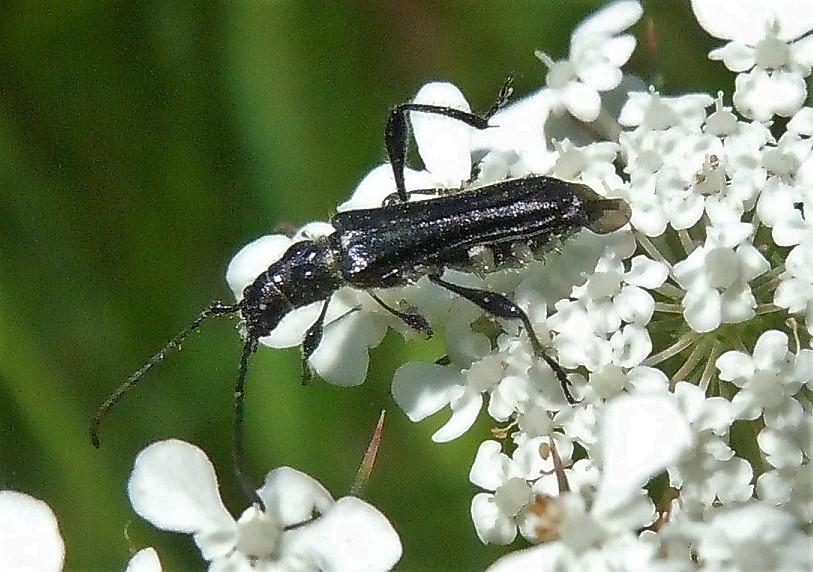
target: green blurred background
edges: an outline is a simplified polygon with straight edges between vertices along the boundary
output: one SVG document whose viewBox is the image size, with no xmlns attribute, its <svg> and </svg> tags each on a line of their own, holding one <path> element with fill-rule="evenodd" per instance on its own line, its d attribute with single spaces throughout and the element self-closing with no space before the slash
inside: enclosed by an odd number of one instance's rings
<svg viewBox="0 0 813 572">
<path fill-rule="evenodd" d="M 507 74 L 514 72 L 517 97 L 540 87 L 546 71 L 532 55 L 537 47 L 558 58 L 566 55 L 571 27 L 601 3 L 584 1 L 459 2 L 401 1 L 313 3 L 299 2 L 5 2 L 0 10 L 0 486 L 43 498 L 56 512 L 67 547 L 67 570 L 121 570 L 133 549 L 156 546 L 167 569 L 200 569 L 199 555 L 188 536 L 157 532 L 131 512 L 124 488 L 134 455 L 152 441 L 174 436 L 201 445 L 217 466 L 226 505 L 237 515 L 246 505 L 231 473 L 232 390 L 241 348 L 233 320 L 214 321 L 157 369 L 115 409 L 101 429 L 102 450 L 92 449 L 87 434 L 88 421 L 104 398 L 213 298 L 230 299 L 223 277 L 226 264 L 240 246 L 285 224 L 327 218 L 367 171 L 383 160 L 383 125 L 390 106 L 408 99 L 427 80 L 446 79 L 458 84 L 476 109 L 488 108 Z M 487 419 L 454 444 L 436 445 L 429 438 L 449 413 L 415 426 L 394 405 L 388 389 L 393 370 L 411 356 L 438 357 L 437 342 L 406 344 L 394 333 L 374 352 L 368 381 L 359 388 L 339 389 L 319 381 L 300 386 L 298 352 L 261 349 L 253 359 L 247 397 L 248 466 L 256 477 L 283 463 L 312 474 L 339 497 L 348 490 L 382 407 L 389 410 L 379 457 L 365 496 L 388 516 L 400 532 L 404 547 L 403 570 L 481 569 L 507 549 L 481 546 L 470 523 L 469 503 L 476 490 L 466 479 L 478 443 L 489 436 Z M 693 22 L 687 2 L 663 2 L 645 5 L 660 44 L 654 53 L 642 41 L 631 68 L 648 81 L 658 81 L 665 92 L 729 89 L 730 79 L 704 57 L 712 42 Z M 640 41 L 647 30 L 643 22 L 634 29 Z"/>
</svg>

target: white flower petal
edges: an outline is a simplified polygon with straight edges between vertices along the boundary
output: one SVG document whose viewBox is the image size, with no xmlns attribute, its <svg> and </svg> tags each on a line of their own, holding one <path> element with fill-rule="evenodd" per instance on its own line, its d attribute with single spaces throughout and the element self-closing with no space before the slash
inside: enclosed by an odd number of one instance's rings
<svg viewBox="0 0 813 572">
<path fill-rule="evenodd" d="M 461 394 L 466 380 L 462 373 L 439 365 L 422 362 L 408 362 L 397 369 L 392 380 L 392 393 L 396 402 L 413 422 L 420 421 L 440 410 Z"/>
<path fill-rule="evenodd" d="M 775 371 L 783 367 L 786 363 L 788 351 L 788 338 L 785 333 L 777 330 L 768 330 L 763 333 L 757 341 L 752 352 L 754 364 L 757 369 Z"/>
<path fill-rule="evenodd" d="M 387 197 L 396 191 L 392 167 L 388 162 L 374 168 L 364 176 L 357 186 L 350 198 L 337 207 L 337 212 L 380 207 Z"/>
<path fill-rule="evenodd" d="M 521 476 L 522 472 L 511 459 L 501 452 L 501 445 L 497 441 L 487 440 L 480 444 L 469 474 L 469 481 L 476 485 L 487 490 L 494 491 L 508 479 Z"/>
<path fill-rule="evenodd" d="M 756 247 L 750 243 L 745 243 L 736 248 L 738 268 L 738 272 L 741 278 L 746 281 L 750 281 L 764 273 L 770 269 L 770 264 Z"/>
<path fill-rule="evenodd" d="M 481 393 L 469 390 L 463 393 L 461 397 L 451 402 L 451 408 L 452 414 L 448 421 L 432 435 L 432 441 L 439 443 L 448 442 L 457 438 L 470 429 L 476 420 L 482 406 L 483 398 Z"/>
<path fill-rule="evenodd" d="M 790 117 L 800 110 L 805 100 L 807 93 L 805 81 L 799 74 L 776 71 L 769 73 L 756 68 L 747 74 L 739 74 L 735 81 L 736 87 L 733 97 L 733 102 L 738 111 L 746 117 L 758 121 L 768 121 L 775 115 Z"/>
<path fill-rule="evenodd" d="M 785 504 L 792 498 L 793 490 L 793 481 L 789 479 L 780 471 L 772 470 L 764 473 L 758 477 L 756 485 L 757 495 L 760 499 L 776 505 L 781 505 Z"/>
<path fill-rule="evenodd" d="M 133 555 L 125 568 L 125 572 L 161 572 L 162 568 L 160 560 L 157 552 L 153 547 L 149 547 L 140 550 Z"/>
<path fill-rule="evenodd" d="M 505 516 L 494 501 L 493 495 L 485 493 L 479 493 L 472 499 L 471 510 L 471 516 L 478 536 L 484 544 L 494 544 L 505 545 L 513 541 L 516 536 L 517 528 L 513 520 Z"/>
<path fill-rule="evenodd" d="M 371 208 L 380 208 L 387 198 L 396 192 L 393 170 L 389 163 L 384 163 L 371 170 L 361 181 L 349 199 L 337 207 L 337 212 Z M 425 189 L 435 187 L 438 183 L 427 171 L 416 171 L 407 167 L 404 170 L 406 190 Z"/>
<path fill-rule="evenodd" d="M 771 16 L 778 25 L 778 39 L 785 41 L 790 41 L 810 32 L 813 28 L 813 11 L 810 6 L 804 3 L 799 4 L 798 0 L 770 0 L 765 4 L 771 8 Z"/>
<path fill-rule="evenodd" d="M 335 228 L 329 223 L 321 221 L 312 221 L 304 225 L 297 230 L 292 237 L 293 242 L 299 242 L 309 240 L 313 240 L 317 238 L 327 236 L 335 232 Z"/>
<path fill-rule="evenodd" d="M 435 114 L 411 112 L 410 116 L 415 140 L 421 157 L 427 170 L 444 186 L 452 188 L 458 187 L 471 176 L 471 132 L 473 128 L 458 120 Z M 425 85 L 420 89 L 413 102 L 448 107 L 470 112 L 470 107 L 462 93 L 457 87 L 449 83 L 434 82 Z"/>
<path fill-rule="evenodd" d="M 671 215 L 671 222 L 673 227 L 678 230 L 692 227 L 700 218 L 704 211 L 705 204 L 703 198 L 697 195 L 688 195 L 677 201 L 673 206 L 677 209 Z"/>
<path fill-rule="evenodd" d="M 475 130 L 472 134 L 473 148 L 478 149 L 491 149 L 515 154 L 517 150 L 525 150 L 531 148 L 545 151 L 545 125 L 555 101 L 549 89 L 543 89 L 529 96 L 513 102 L 496 113 L 489 122 L 490 127 L 485 130 Z"/>
<path fill-rule="evenodd" d="M 737 323 L 749 320 L 755 315 L 756 302 L 751 292 L 750 287 L 746 284 L 737 284 L 727 290 L 720 296 L 721 306 L 721 320 L 725 323 Z"/>
<path fill-rule="evenodd" d="M 808 75 L 812 66 L 813 68 L 813 36 L 807 35 L 790 45 L 791 59 L 801 66 L 805 67 L 803 74 Z M 792 127 L 788 126 L 788 130 L 796 130 Z M 809 136 L 810 132 L 807 133 Z"/>
<path fill-rule="evenodd" d="M 525 572 L 531 570 L 551 570 L 566 569 L 570 562 L 568 546 L 560 542 L 551 542 L 542 544 L 529 548 L 514 551 L 502 557 L 493 564 L 487 568 L 487 572 Z"/>
<path fill-rule="evenodd" d="M 672 464 L 693 444 L 693 436 L 689 424 L 671 395 L 630 395 L 616 398 L 607 404 L 600 423 L 600 435 L 602 466 L 602 479 L 593 508 L 594 511 L 609 510 L 633 497 L 643 484 Z"/>
<path fill-rule="evenodd" d="M 630 262 L 630 270 L 625 275 L 625 281 L 629 284 L 643 288 L 652 289 L 660 287 L 665 281 L 668 276 L 669 269 L 667 265 L 659 261 L 652 260 L 644 256 L 639 255 L 632 258 Z"/>
<path fill-rule="evenodd" d="M 752 358 L 744 352 L 734 351 L 729 351 L 720 356 L 717 360 L 715 364 L 720 372 L 720 378 L 727 381 L 731 381 L 736 383 L 736 380 L 742 378 L 748 378 L 753 375 L 755 370 Z"/>
<path fill-rule="evenodd" d="M 813 108 L 809 107 L 805 107 L 798 111 L 788 123 L 787 127 L 788 131 L 803 135 L 809 136 L 813 135 Z M 813 36 L 809 39 L 813 40 Z"/>
<path fill-rule="evenodd" d="M 293 242 L 290 238 L 282 235 L 267 235 L 256 240 L 243 247 L 233 258 L 229 263 L 226 274 L 226 279 L 237 300 L 242 299 L 244 289 L 250 284 L 273 263 L 280 259 Z"/>
<path fill-rule="evenodd" d="M 623 66 L 629 60 L 637 45 L 637 39 L 632 35 L 622 35 L 608 40 L 604 45 L 602 49 L 603 54 L 611 64 L 619 68 Z M 620 83 L 620 77 L 618 81 L 608 89 L 616 88 Z M 603 91 L 607 89 L 601 89 L 600 85 L 596 83 L 591 84 Z"/>
<path fill-rule="evenodd" d="M 496 420 L 502 422 L 509 420 L 523 404 L 529 403 L 532 398 L 535 388 L 531 384 L 528 376 L 508 375 L 501 380 L 489 397 L 488 412 L 491 417 Z"/>
<path fill-rule="evenodd" d="M 601 100 L 599 94 L 595 89 L 580 82 L 570 82 L 565 89 L 565 103 L 569 112 L 578 119 L 584 122 L 591 122 L 597 119 L 601 108 Z"/>
<path fill-rule="evenodd" d="M 631 368 L 641 364 L 652 351 L 652 344 L 648 332 L 645 327 L 630 324 L 617 331 L 611 336 L 610 343 L 614 353 L 616 363 L 621 366 L 627 368 Z"/>
<path fill-rule="evenodd" d="M 643 12 L 640 2 L 633 0 L 621 0 L 607 5 L 590 15 L 577 25 L 571 34 L 571 46 L 578 44 L 592 36 L 601 35 L 613 36 L 625 30 L 637 22 L 641 17 Z"/>
<path fill-rule="evenodd" d="M 745 502 L 752 497 L 753 487 L 751 484 L 753 477 L 753 471 L 750 464 L 744 459 L 737 457 L 734 457 L 721 463 L 721 470 L 716 471 L 714 478 L 716 482 L 717 492 L 716 497 L 725 505 Z"/>
<path fill-rule="evenodd" d="M 387 324 L 384 317 L 374 313 L 359 311 L 352 312 L 327 324 L 324 329 L 323 339 L 312 355 L 309 362 L 323 379 L 335 385 L 344 386 L 354 386 L 363 383 L 366 378 L 369 361 L 369 350 L 380 343 L 387 331 Z"/>
<path fill-rule="evenodd" d="M 660 370 L 652 367 L 644 366 L 637 366 L 628 372 L 629 384 L 637 390 L 643 392 L 653 392 L 658 393 L 663 391 L 668 388 L 669 381 L 668 377 Z"/>
<path fill-rule="evenodd" d="M 324 513 L 309 524 L 287 532 L 283 538 L 281 550 L 290 560 L 298 555 L 314 569 L 326 572 L 378 572 L 392 569 L 401 557 L 402 549 L 398 534 L 384 515 L 374 507 L 356 497 L 342 497 Z"/>
<path fill-rule="evenodd" d="M 192 533 L 205 558 L 209 560 L 225 554 L 233 548 L 237 529 L 236 523 L 224 506 L 219 496 L 217 480 L 213 466 L 203 451 L 194 445 L 178 440 L 171 439 L 151 444 L 137 455 L 128 484 L 128 493 L 134 511 L 160 529 L 178 532 Z"/>
<path fill-rule="evenodd" d="M 302 523 L 311 519 L 315 511 L 322 514 L 333 506 L 333 498 L 324 486 L 312 477 L 302 472 L 292 468 L 283 466 L 273 470 L 267 475 L 263 485 L 257 492 L 265 504 L 267 511 L 274 514 L 285 527 Z"/>
<path fill-rule="evenodd" d="M 787 432 L 779 431 L 770 427 L 765 427 L 760 432 L 757 438 L 760 448 L 766 455 L 768 462 L 775 468 L 780 469 L 799 466 L 802 462 L 802 451 Z"/>
<path fill-rule="evenodd" d="M 752 47 L 740 42 L 730 42 L 724 46 L 713 50 L 709 52 L 709 59 L 723 61 L 724 65 L 731 71 L 738 72 L 744 72 L 753 68 L 756 62 L 755 55 L 755 51 Z"/>
<path fill-rule="evenodd" d="M 686 294 L 682 302 L 684 309 L 684 316 L 688 325 L 696 332 L 703 333 L 712 331 L 720 325 L 722 313 L 722 302 L 719 295 L 714 289 L 708 288 L 692 288 Z"/>
<path fill-rule="evenodd" d="M 611 90 L 620 84 L 623 75 L 620 69 L 612 63 L 603 61 L 593 61 L 588 65 L 580 66 L 578 71 L 579 79 L 594 89 L 600 91 L 607 91 Z M 635 39 L 628 36 L 624 38 L 631 41 L 625 43 L 630 44 L 634 50 Z M 621 38 L 614 38 L 611 43 L 617 43 L 624 44 L 620 42 Z M 631 53 L 632 49 L 628 51 Z"/>
<path fill-rule="evenodd" d="M 787 430 L 798 425 L 807 414 L 803 408 L 802 404 L 794 398 L 785 398 L 780 401 L 778 406 L 769 408 L 769 403 L 765 403 L 764 418 L 766 425 L 780 430 Z M 794 380 L 790 380 L 790 382 L 785 382 L 780 389 L 784 390 L 783 393 L 794 394 L 798 391 L 800 384 Z M 774 395 L 773 397 L 777 402 L 779 399 Z"/>
<path fill-rule="evenodd" d="M 0 567 L 5 570 L 34 571 L 61 571 L 64 559 L 64 545 L 54 513 L 45 502 L 15 491 L 3 490 L 0 494 Z"/>
<path fill-rule="evenodd" d="M 705 262 L 706 247 L 700 247 L 691 252 L 688 257 L 674 264 L 673 269 L 673 274 L 676 279 L 684 289 L 689 290 L 705 286 L 707 269 Z"/>
<path fill-rule="evenodd" d="M 651 295 L 645 289 L 632 286 L 626 286 L 614 299 L 614 306 L 621 319 L 629 323 L 637 324 L 642 326 L 648 323 L 654 312 L 654 300 Z"/>
<path fill-rule="evenodd" d="M 306 306 L 294 309 L 289 311 L 283 315 L 278 325 L 266 336 L 261 337 L 259 340 L 262 345 L 273 348 L 284 348 L 295 347 L 301 345 L 306 331 L 317 319 L 321 311 L 322 302 L 316 302 Z"/>
<path fill-rule="evenodd" d="M 780 39 L 791 40 L 809 31 L 813 25 L 813 11 L 806 9 L 796 0 L 772 0 L 768 2 L 761 0 L 738 0 L 734 3 L 716 0 L 692 0 L 692 7 L 699 23 L 709 34 L 715 37 L 728 40 L 738 40 L 753 46 L 766 36 L 766 25 L 775 22 L 778 26 Z"/>
</svg>

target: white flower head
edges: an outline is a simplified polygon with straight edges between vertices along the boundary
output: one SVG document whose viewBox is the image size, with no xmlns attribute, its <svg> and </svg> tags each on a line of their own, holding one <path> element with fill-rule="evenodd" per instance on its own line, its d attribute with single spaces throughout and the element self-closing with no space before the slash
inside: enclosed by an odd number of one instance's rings
<svg viewBox="0 0 813 572">
<path fill-rule="evenodd" d="M 385 517 L 372 506 L 354 497 L 344 497 L 335 502 L 322 485 L 309 476 L 288 467 L 281 467 L 269 473 L 264 484 L 256 493 L 266 507 L 250 506 L 236 522 L 223 505 L 219 497 L 214 469 L 203 451 L 192 445 L 179 440 L 167 440 L 151 444 L 138 455 L 128 485 L 129 496 L 134 509 L 141 517 L 163 530 L 192 534 L 204 559 L 210 563 L 210 570 L 296 570 L 331 571 L 354 570 L 390 570 L 401 557 L 401 545 L 397 534 Z"/>
<path fill-rule="evenodd" d="M 792 516 L 775 507 L 759 501 L 750 501 L 746 505 L 728 510 L 719 508 L 704 522 L 696 522 L 679 519 L 664 530 L 664 535 L 688 543 L 707 568 L 721 570 L 806 570 L 813 566 L 813 540 L 800 530 Z"/>
<path fill-rule="evenodd" d="M 718 2 L 714 0 L 692 0 L 692 7 L 701 26 L 713 36 L 730 41 L 724 47 L 713 50 L 709 55 L 710 59 L 722 61 L 728 69 L 738 72 L 734 101 L 737 108 L 744 116 L 765 122 L 775 115 L 790 117 L 801 108 L 807 93 L 804 78 L 809 75 L 813 64 L 813 39 L 809 34 L 813 28 L 813 9 L 810 5 L 790 0 L 746 0 L 738 2 Z"/>
<path fill-rule="evenodd" d="M 795 551 L 802 546 L 794 522 L 813 522 L 811 407 L 807 393 L 813 386 L 813 299 L 813 111 L 802 106 L 813 57 L 813 10 L 788 1 L 747 0 L 743 3 L 695 0 L 692 7 L 704 28 L 730 43 L 710 54 L 736 73 L 734 94 L 690 93 L 674 96 L 638 86 L 622 70 L 637 42 L 627 31 L 643 14 L 639 2 L 617 1 L 589 18 L 574 31 L 567 61 L 540 55 L 549 67 L 546 87 L 495 112 L 482 130 L 452 118 L 424 112 L 407 113 L 424 168 L 404 170 L 408 201 L 420 201 L 510 179 L 541 175 L 584 182 L 601 196 L 622 198 L 630 207 L 630 224 L 606 236 L 584 231 L 543 253 L 535 237 L 462 249 L 453 264 L 442 256 L 414 273 L 403 287 L 374 290 L 389 305 L 419 314 L 445 339 L 436 363 L 407 362 L 396 370 L 391 390 L 398 405 L 416 422 L 446 409 L 447 420 L 431 438 L 445 443 L 473 429 L 482 412 L 495 421 L 493 434 L 510 440 L 483 442 L 468 477 L 481 490 L 470 503 L 475 532 L 484 543 L 509 544 L 519 535 L 538 546 L 500 560 L 492 569 L 694 569 L 693 556 L 722 568 L 743 564 L 751 540 L 757 548 L 777 539 L 752 525 L 726 532 L 746 518 L 764 518 L 789 535 Z M 189 529 L 207 555 L 225 552 L 260 563 L 273 554 L 289 563 L 320 567 L 319 551 L 294 534 L 329 525 L 339 505 L 322 489 L 300 483 L 302 513 L 288 513 L 268 481 L 260 493 L 268 509 L 249 508 L 237 523 L 211 500 L 204 520 L 218 525 Z M 407 328 L 363 291 L 342 287 L 330 300 L 323 343 L 310 362 L 322 376 L 345 385 L 362 382 L 370 349 L 380 341 L 388 327 Z M 294 238 L 266 237 L 236 257 L 228 276 L 236 295 L 295 241 L 329 236 L 340 224 L 308 226 Z M 339 211 L 382 207 L 396 191 L 391 165 L 373 168 Z M 291 312 L 263 342 L 279 347 L 298 345 L 321 309 L 316 305 Z M 421 275 L 433 272 L 461 287 L 504 296 L 516 306 L 497 317 Z M 455 85 L 435 81 L 422 87 L 412 102 L 470 111 L 469 103 Z M 735 420 L 751 427 L 749 461 L 730 441 Z M 796 564 L 802 560 L 767 550 L 760 564 Z M 796 348 L 789 350 L 787 331 L 795 335 Z M 770 122 L 776 115 L 793 117 L 789 122 Z"/>
<path fill-rule="evenodd" d="M 708 94 L 689 94 L 678 97 L 664 97 L 653 91 L 647 93 L 632 93 L 621 111 L 619 123 L 635 129 L 621 133 L 619 141 L 630 181 L 628 197 L 632 211 L 631 225 L 649 236 L 661 235 L 669 224 L 676 229 L 686 229 L 698 222 L 705 209 L 705 195 L 694 186 L 699 174 L 705 169 L 708 158 L 713 155 L 720 156 L 722 144 L 719 139 L 703 132 L 703 123 L 706 117 L 706 109 L 715 101 Z"/>
<path fill-rule="evenodd" d="M 486 441 L 481 444 L 470 472 L 469 478 L 472 483 L 490 491 L 489 493 L 479 493 L 472 499 L 471 512 L 477 534 L 484 543 L 508 544 L 514 540 L 517 532 L 517 521 L 533 499 L 532 489 L 527 480 L 527 471 L 520 463 L 502 453 L 500 444 L 495 441 Z"/>
<path fill-rule="evenodd" d="M 597 263 L 593 273 L 583 285 L 573 287 L 570 300 L 562 300 L 556 306 L 556 311 L 547 321 L 548 326 L 559 333 L 555 342 L 561 363 L 567 367 L 583 365 L 591 372 L 596 372 L 607 366 L 613 365 L 631 368 L 641 363 L 651 352 L 652 346 L 646 326 L 651 318 L 654 310 L 654 301 L 645 288 L 653 289 L 659 287 L 667 277 L 667 267 L 661 263 L 639 255 L 630 261 L 630 270 L 626 271 L 623 262 L 615 253 L 608 249 Z"/>
<path fill-rule="evenodd" d="M 803 415 L 800 403 L 794 397 L 803 384 L 810 378 L 810 371 L 805 369 L 809 366 L 810 359 L 801 358 L 797 367 L 797 357 L 788 350 L 788 338 L 784 333 L 773 330 L 762 333 L 755 346 L 752 355 L 737 351 L 731 351 L 722 355 L 717 361 L 721 379 L 731 382 L 740 389 L 732 399 L 736 417 L 743 419 L 754 419 L 763 414 L 767 424 L 781 429 L 796 422 Z M 809 358 L 807 349 L 801 355 Z"/>
<path fill-rule="evenodd" d="M 687 290 L 682 302 L 687 323 L 697 332 L 709 332 L 719 327 L 721 323 L 735 323 L 745 321 L 753 317 L 756 304 L 749 283 L 769 269 L 769 263 L 751 242 L 752 225 L 737 222 L 714 227 L 708 226 L 706 243 L 692 252 L 688 257 L 674 266 L 673 271 L 675 278 Z"/>
<path fill-rule="evenodd" d="M 638 21 L 643 13 L 638 1 L 622 0 L 609 5 L 586 19 L 576 28 L 571 36 L 570 53 L 567 60 L 554 61 L 544 52 L 538 51 L 537 55 L 549 67 L 546 82 L 556 101 L 555 108 L 563 108 L 579 120 L 589 122 L 597 119 L 601 108 L 600 92 L 607 92 L 618 86 L 622 79 L 621 67 L 627 62 L 636 45 L 635 37 L 622 33 Z"/>
<path fill-rule="evenodd" d="M 555 530 L 555 536 L 539 546 L 512 554 L 499 560 L 488 570 L 507 571 L 555 567 L 565 569 L 584 569 L 590 567 L 628 569 L 656 569 L 661 560 L 658 556 L 658 539 L 637 531 L 651 524 L 656 517 L 654 507 L 641 489 L 641 485 L 676 461 L 691 448 L 693 437 L 688 425 L 673 396 L 661 391 L 644 395 L 633 395 L 614 399 L 603 414 L 599 449 L 603 458 L 600 481 L 586 490 L 597 491 L 591 506 L 585 503 L 583 488 L 578 486 L 542 503 L 537 499 L 534 514 L 537 524 L 549 522 Z"/>
<path fill-rule="evenodd" d="M 753 472 L 748 462 L 736 456 L 727 443 L 728 433 L 734 417 L 730 401 L 720 397 L 707 398 L 699 388 L 689 383 L 683 382 L 676 384 L 674 395 L 682 415 L 690 424 L 692 443 L 668 468 L 669 484 L 681 493 L 675 503 L 686 513 L 701 515 L 708 513 L 716 503 L 735 503 L 747 501 L 753 493 L 752 481 Z"/>
<path fill-rule="evenodd" d="M 556 484 L 553 477 L 555 462 L 549 451 L 553 446 L 562 453 L 560 458 L 563 463 L 570 464 L 570 453 L 572 449 L 565 439 L 542 437 L 523 439 L 510 457 L 502 452 L 500 443 L 491 440 L 481 443 L 469 474 L 469 481 L 489 492 L 481 492 L 472 497 L 471 514 L 477 534 L 483 543 L 507 544 L 513 541 L 518 531 L 529 541 L 538 541 L 544 535 L 540 531 L 540 510 L 539 503 L 542 498 L 552 498 L 547 489 Z M 574 472 L 568 468 L 567 475 L 571 476 Z M 573 480 L 578 481 L 578 474 Z"/>
<path fill-rule="evenodd" d="M 471 428 L 481 409 L 483 402 L 483 393 L 502 378 L 503 367 L 498 356 L 492 355 L 481 360 L 464 370 L 460 370 L 422 362 L 409 362 L 397 369 L 392 382 L 392 391 L 395 401 L 413 421 L 419 421 L 449 405 L 452 417 L 431 438 L 436 442 L 445 442 L 455 439 Z"/>
</svg>

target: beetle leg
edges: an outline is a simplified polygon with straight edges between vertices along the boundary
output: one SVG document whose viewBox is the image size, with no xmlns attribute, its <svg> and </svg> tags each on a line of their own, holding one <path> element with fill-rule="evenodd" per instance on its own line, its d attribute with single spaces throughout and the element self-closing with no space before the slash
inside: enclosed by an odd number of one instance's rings
<svg viewBox="0 0 813 572">
<path fill-rule="evenodd" d="M 235 403 L 235 413 L 233 431 L 233 447 L 232 452 L 235 471 L 238 481 L 247 496 L 264 511 L 265 504 L 258 494 L 257 489 L 246 468 L 243 445 L 244 439 L 244 414 L 245 384 L 248 368 L 248 361 L 250 357 L 256 350 L 258 342 L 256 338 L 249 338 L 244 344 L 239 371 L 234 393 Z"/>
<path fill-rule="evenodd" d="M 308 362 L 309 359 L 316 349 L 321 341 L 323 335 L 325 318 L 330 299 L 324 301 L 319 315 L 316 321 L 309 327 L 304 336 L 301 348 L 302 352 L 302 385 L 306 384 L 313 378 L 313 372 Z"/>
<path fill-rule="evenodd" d="M 512 89 L 509 80 L 501 90 L 497 101 L 484 117 L 454 108 L 427 104 L 413 103 L 404 103 L 397 106 L 392 109 L 388 118 L 385 129 L 385 142 L 389 161 L 392 167 L 398 196 L 402 202 L 406 202 L 408 197 L 404 177 L 404 173 L 409 134 L 409 129 L 406 116 L 408 112 L 416 112 L 431 113 L 456 119 L 476 129 L 486 129 L 488 125 L 488 119 L 505 104 Z"/>
<path fill-rule="evenodd" d="M 577 403 L 570 391 L 570 382 L 561 366 L 546 352 L 535 331 L 527 314 L 514 302 L 505 296 L 490 291 L 465 287 L 448 282 L 435 275 L 430 274 L 429 279 L 438 285 L 470 301 L 494 317 L 505 319 L 517 319 L 521 321 L 527 333 L 535 354 L 543 359 L 551 368 L 559 381 L 567 401 L 572 404 Z"/>
<path fill-rule="evenodd" d="M 419 314 L 402 312 L 388 305 L 382 300 L 372 291 L 366 292 L 381 306 L 390 313 L 403 321 L 407 326 L 428 338 L 434 334 L 431 326 L 425 318 Z"/>
<path fill-rule="evenodd" d="M 436 365 L 443 366 L 448 366 L 452 363 L 451 358 L 448 354 L 446 354 L 435 360 L 434 364 Z"/>
<path fill-rule="evenodd" d="M 456 119 L 478 129 L 484 129 L 488 127 L 488 120 L 472 113 L 449 107 L 415 103 L 405 103 L 397 106 L 392 109 L 388 118 L 385 129 L 385 142 L 389 161 L 392 167 L 398 196 L 402 202 L 407 202 L 408 196 L 405 184 L 404 173 L 409 132 L 406 116 L 407 112 L 418 112 L 431 113 Z"/>
<path fill-rule="evenodd" d="M 414 196 L 418 197 L 422 196 L 430 198 L 435 198 L 456 192 L 458 192 L 454 189 L 436 188 L 432 189 L 422 189 L 407 191 L 407 203 Z M 394 192 L 387 196 L 382 203 L 383 207 L 401 203 L 403 202 L 398 192 Z"/>
<path fill-rule="evenodd" d="M 408 193 L 405 185 L 404 174 L 409 135 L 409 127 L 407 121 L 407 112 L 418 112 L 431 113 L 448 117 L 458 120 L 476 129 L 486 129 L 490 118 L 506 104 L 513 90 L 513 77 L 509 76 L 501 88 L 496 101 L 486 113 L 482 116 L 450 107 L 410 102 L 398 105 L 392 109 L 386 123 L 385 132 L 385 142 L 388 158 L 392 168 L 397 192 L 398 199 L 402 202 L 408 202 Z"/>
<path fill-rule="evenodd" d="M 507 104 L 513 92 L 513 75 L 509 75 L 506 79 L 498 94 L 497 100 L 495 102 L 484 115 L 484 119 L 489 119 L 492 117 Z"/>
</svg>

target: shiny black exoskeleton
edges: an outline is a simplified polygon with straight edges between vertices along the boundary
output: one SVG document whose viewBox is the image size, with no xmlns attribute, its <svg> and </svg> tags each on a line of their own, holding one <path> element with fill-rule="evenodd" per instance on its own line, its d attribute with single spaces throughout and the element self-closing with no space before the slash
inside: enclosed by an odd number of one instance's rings
<svg viewBox="0 0 813 572">
<path fill-rule="evenodd" d="M 327 303 L 332 293 L 344 286 L 366 290 L 406 285 L 424 275 L 438 279 L 444 268 L 470 265 L 471 250 L 484 246 L 497 250 L 517 242 L 532 242 L 541 247 L 555 238 L 560 240 L 583 228 L 603 233 L 615 230 L 628 221 L 628 209 L 623 201 L 601 197 L 585 185 L 543 176 L 504 180 L 495 184 L 419 201 L 393 204 L 378 208 L 343 211 L 335 215 L 330 222 L 336 231 L 326 237 L 294 243 L 283 256 L 245 288 L 239 309 L 249 339 L 268 335 L 291 310 L 320 301 Z M 504 313 L 496 302 L 483 309 L 499 318 Z"/>
</svg>

